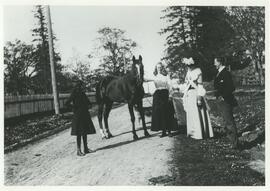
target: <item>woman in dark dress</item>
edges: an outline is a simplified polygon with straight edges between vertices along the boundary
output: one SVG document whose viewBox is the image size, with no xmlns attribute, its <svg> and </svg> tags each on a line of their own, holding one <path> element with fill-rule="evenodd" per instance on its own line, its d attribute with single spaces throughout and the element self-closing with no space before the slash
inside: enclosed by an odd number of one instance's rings
<svg viewBox="0 0 270 191">
<path fill-rule="evenodd" d="M 73 114 L 74 112 L 72 123 L 71 135 L 76 136 L 77 136 L 77 154 L 78 156 L 82 156 L 93 151 L 88 148 L 87 143 L 87 134 L 95 134 L 96 132 L 95 128 L 91 119 L 90 112 L 89 114 L 88 108 L 92 106 L 84 91 L 83 85 L 83 81 L 77 81 L 75 86 L 69 98 L 66 102 L 65 105 L 73 108 Z M 84 151 L 84 153 L 82 153 L 81 148 L 81 138 L 83 139 Z"/>
<path fill-rule="evenodd" d="M 172 136 L 171 131 L 171 130 L 176 129 L 177 123 L 176 119 L 174 117 L 174 113 L 173 106 L 170 104 L 169 99 L 169 95 L 170 83 L 171 81 L 169 77 L 166 73 L 165 67 L 161 64 L 163 63 L 158 63 L 155 68 L 154 75 L 156 76 L 152 79 L 146 79 L 146 81 L 154 81 L 154 82 L 156 89 L 153 96 L 152 115 L 152 119 L 151 130 L 154 131 L 162 131 L 161 137 L 167 136 L 167 131 L 169 136 Z"/>
</svg>

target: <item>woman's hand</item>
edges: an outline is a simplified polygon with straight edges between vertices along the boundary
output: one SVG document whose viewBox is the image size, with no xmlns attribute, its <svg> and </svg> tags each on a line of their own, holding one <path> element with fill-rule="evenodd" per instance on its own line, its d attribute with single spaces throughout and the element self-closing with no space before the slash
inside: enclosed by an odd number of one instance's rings
<svg viewBox="0 0 270 191">
<path fill-rule="evenodd" d="M 201 107 L 202 105 L 203 97 L 201 96 L 197 96 L 197 103 L 198 107 Z"/>
</svg>

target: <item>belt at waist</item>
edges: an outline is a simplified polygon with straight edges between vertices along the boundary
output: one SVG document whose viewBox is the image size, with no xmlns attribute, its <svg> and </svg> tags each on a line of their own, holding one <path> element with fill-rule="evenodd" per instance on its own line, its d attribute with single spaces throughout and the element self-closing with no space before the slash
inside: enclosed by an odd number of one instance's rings
<svg viewBox="0 0 270 191">
<path fill-rule="evenodd" d="M 156 90 L 167 90 L 167 88 L 165 87 L 158 87 L 160 88 L 156 88 Z"/>
</svg>

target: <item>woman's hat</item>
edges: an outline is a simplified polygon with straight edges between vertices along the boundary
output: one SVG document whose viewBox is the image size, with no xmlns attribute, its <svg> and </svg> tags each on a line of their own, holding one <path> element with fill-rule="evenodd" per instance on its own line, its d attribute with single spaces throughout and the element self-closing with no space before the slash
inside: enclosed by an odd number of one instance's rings
<svg viewBox="0 0 270 191">
<path fill-rule="evenodd" d="M 195 63 L 192 57 L 188 58 L 183 58 L 182 61 L 184 64 L 189 66 L 195 64 Z"/>
</svg>

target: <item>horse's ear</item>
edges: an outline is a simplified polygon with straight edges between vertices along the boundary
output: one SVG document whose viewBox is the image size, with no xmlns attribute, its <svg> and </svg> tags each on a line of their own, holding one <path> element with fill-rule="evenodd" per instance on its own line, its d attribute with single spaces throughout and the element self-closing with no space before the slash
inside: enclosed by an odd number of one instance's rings
<svg viewBox="0 0 270 191">
<path fill-rule="evenodd" d="M 142 57 L 143 56 L 139 55 L 139 60 L 142 61 Z"/>
<path fill-rule="evenodd" d="M 135 60 L 135 56 L 134 57 L 133 55 L 132 60 L 134 63 L 136 59 Z"/>
</svg>

